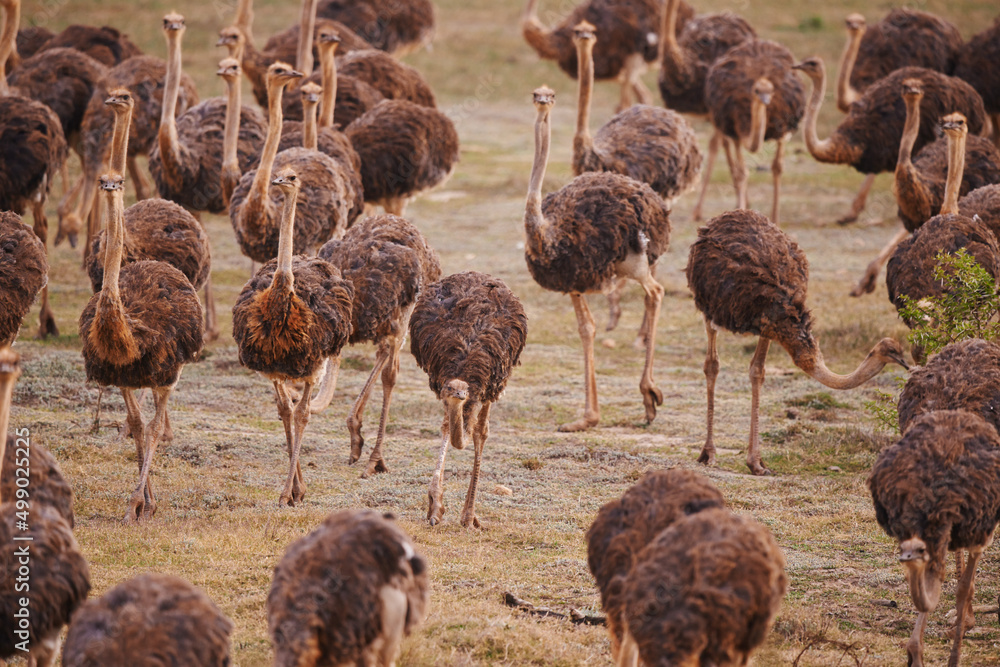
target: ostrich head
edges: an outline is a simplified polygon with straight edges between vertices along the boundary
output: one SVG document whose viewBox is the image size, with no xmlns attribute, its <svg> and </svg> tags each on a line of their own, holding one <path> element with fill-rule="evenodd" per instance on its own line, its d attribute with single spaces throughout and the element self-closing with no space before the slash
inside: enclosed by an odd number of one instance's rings
<svg viewBox="0 0 1000 667">
<path fill-rule="evenodd" d="M 902 83 L 902 97 L 908 101 L 919 101 L 924 96 L 923 83 L 920 79 L 912 78 L 907 78 Z"/>
<path fill-rule="evenodd" d="M 267 73 L 267 77 L 269 88 L 273 85 L 285 86 L 304 77 L 304 74 L 295 70 L 292 66 L 286 63 L 278 61 L 269 66 Z"/>
<path fill-rule="evenodd" d="M 586 21 L 582 21 L 573 27 L 573 37 L 574 43 L 578 45 L 582 42 L 588 42 L 592 45 L 596 40 L 596 27 L 592 24 Z"/>
<path fill-rule="evenodd" d="M 848 31 L 852 33 L 863 33 L 866 29 L 866 20 L 864 16 L 858 13 L 851 13 L 846 17 L 845 22 Z"/>
<path fill-rule="evenodd" d="M 907 570 L 907 577 L 913 602 L 919 612 L 928 612 L 936 608 L 940 597 L 941 589 L 941 576 L 936 573 L 940 568 L 932 567 L 932 559 L 925 542 L 917 537 L 913 537 L 900 543 L 900 551 L 899 560 Z"/>
<path fill-rule="evenodd" d="M 99 185 L 100 189 L 106 192 L 110 192 L 119 191 L 124 189 L 124 176 L 117 174 L 106 174 L 99 177 Z"/>
<path fill-rule="evenodd" d="M 321 94 L 323 89 L 320 85 L 313 82 L 306 82 L 300 89 L 304 103 L 318 104 L 320 102 Z"/>
<path fill-rule="evenodd" d="M 959 112 L 955 112 L 944 116 L 940 119 L 941 127 L 944 133 L 957 138 L 960 135 L 967 135 L 968 131 L 967 120 L 965 116 Z"/>
<path fill-rule="evenodd" d="M 322 28 L 316 32 L 317 41 L 320 45 L 327 44 L 339 44 L 341 41 L 339 34 L 335 31 L 329 28 Z"/>
<path fill-rule="evenodd" d="M 825 74 L 825 67 L 823 61 L 818 57 L 813 56 L 805 59 L 799 63 L 792 66 L 792 69 L 800 70 L 804 73 L 811 79 L 815 81 L 821 79 Z"/>
<path fill-rule="evenodd" d="M 766 78 L 763 77 L 756 80 L 752 89 L 753 95 L 760 100 L 760 102 L 766 106 L 770 104 L 775 90 L 773 83 Z"/>
<path fill-rule="evenodd" d="M 128 89 L 122 88 L 118 88 L 109 91 L 109 96 L 103 104 L 121 109 L 129 109 L 134 108 L 134 97 Z"/>
<path fill-rule="evenodd" d="M 293 195 L 299 190 L 301 183 L 297 176 L 296 172 L 289 166 L 278 171 L 272 181 L 272 185 L 277 186 L 286 196 Z"/>
<path fill-rule="evenodd" d="M 226 47 L 232 55 L 245 44 L 245 37 L 240 29 L 234 26 L 230 26 L 219 31 L 219 38 L 215 45 Z"/>
<path fill-rule="evenodd" d="M 239 62 L 234 58 L 228 57 L 220 60 L 216 74 L 228 80 L 232 80 L 238 78 L 241 73 L 241 67 Z"/>
<path fill-rule="evenodd" d="M 174 32 L 182 35 L 186 28 L 185 19 L 182 15 L 175 13 L 169 13 L 163 17 L 163 30 L 169 33 Z"/>
<path fill-rule="evenodd" d="M 540 112 L 544 110 L 549 109 L 555 104 L 555 91 L 545 86 L 533 90 L 533 102 L 535 106 Z"/>
<path fill-rule="evenodd" d="M 884 338 L 873 348 L 868 357 L 873 357 L 883 364 L 895 363 L 901 366 L 905 369 L 909 370 L 909 366 L 905 359 L 905 353 L 901 344 L 897 341 L 891 338 Z"/>
</svg>

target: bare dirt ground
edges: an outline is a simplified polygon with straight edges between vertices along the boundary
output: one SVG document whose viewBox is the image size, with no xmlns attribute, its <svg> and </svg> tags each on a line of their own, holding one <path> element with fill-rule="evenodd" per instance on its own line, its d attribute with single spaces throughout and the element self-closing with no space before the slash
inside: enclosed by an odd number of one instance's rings
<svg viewBox="0 0 1000 667">
<path fill-rule="evenodd" d="M 52 248 L 52 299 L 62 336 L 34 342 L 36 307 L 17 345 L 26 368 L 15 395 L 13 426 L 25 427 L 57 456 L 76 492 L 77 537 L 91 565 L 95 596 L 130 576 L 151 570 L 180 574 L 205 589 L 234 622 L 233 663 L 245 667 L 270 664 L 270 649 L 264 607 L 273 568 L 288 544 L 338 508 L 370 507 L 395 513 L 429 560 L 433 586 L 429 618 L 404 645 L 400 665 L 491 664 L 604 665 L 611 661 L 605 629 L 527 616 L 503 606 L 505 590 L 559 611 L 577 608 L 599 611 L 599 597 L 587 568 L 584 534 L 600 505 L 618 496 L 646 470 L 677 465 L 693 467 L 704 437 L 704 329 L 682 273 L 698 225 L 691 220 L 692 196 L 683 197 L 674 209 L 672 247 L 657 273 L 667 290 L 657 338 L 656 373 L 665 401 L 654 423 L 645 425 L 638 383 L 643 355 L 631 347 L 641 318 L 641 291 L 632 285 L 626 293 L 622 323 L 596 351 L 602 424 L 585 434 L 559 434 L 554 428 L 583 410 L 582 356 L 570 299 L 535 286 L 523 262 L 521 217 L 532 153 L 531 89 L 544 83 L 557 89 L 552 158 L 545 191 L 567 183 L 576 86 L 551 63 L 541 62 L 521 40 L 517 25 L 520 1 L 437 0 L 438 26 L 434 49 L 407 59 L 427 75 L 462 137 L 462 160 L 450 184 L 412 205 L 407 213 L 439 252 L 446 273 L 475 268 L 502 277 L 523 301 L 529 317 L 529 342 L 503 400 L 494 408 L 478 508 L 485 530 L 464 530 L 456 522 L 472 468 L 470 451 L 448 453 L 445 523 L 430 529 L 424 519 L 442 409 L 409 354 L 404 355 L 389 424 L 386 457 L 392 472 L 366 481 L 347 462 L 349 442 L 343 421 L 371 366 L 374 350 L 363 347 L 347 351 L 336 399 L 307 429 L 302 463 L 309 491 L 302 507 L 277 507 L 288 461 L 270 384 L 239 366 L 228 312 L 250 271 L 225 217 L 207 216 L 224 335 L 208 347 L 203 361 L 188 366 L 170 402 L 175 441 L 160 451 L 152 473 L 160 504 L 154 520 L 135 528 L 120 522 L 137 474 L 133 444 L 119 437 L 113 423 L 125 413 L 120 395 L 107 398 L 104 429 L 90 434 L 97 389 L 86 384 L 75 322 L 91 293 L 76 250 Z M 761 411 L 765 460 L 776 475 L 755 479 L 744 466 L 751 390 L 746 372 L 755 341 L 725 334 L 719 336 L 722 368 L 717 390 L 718 468 L 702 469 L 720 488 L 735 511 L 756 517 L 773 531 L 786 554 L 790 587 L 772 634 L 758 655 L 757 665 L 854 665 L 899 665 L 915 616 L 894 548 L 876 524 L 865 480 L 870 466 L 891 437 L 878 432 L 863 403 L 879 388 L 892 391 L 903 370 L 890 368 L 862 389 L 832 394 L 797 370 L 777 346 L 770 354 Z M 850 228 L 833 224 L 849 203 L 862 177 L 849 169 L 818 165 L 808 156 L 798 134 L 788 150 L 781 226 L 797 240 L 811 260 L 810 305 L 816 314 L 816 334 L 833 369 L 852 370 L 881 336 L 906 336 L 880 282 L 876 294 L 855 300 L 846 295 L 872 255 L 896 229 L 888 175 L 879 178 L 868 213 Z M 28 0 L 23 19 L 58 29 L 75 22 L 116 24 L 151 54 L 165 55 L 160 18 L 171 9 L 187 16 L 184 63 L 205 98 L 223 93 L 215 72 L 215 32 L 233 16 L 233 2 Z M 864 11 L 873 22 L 890 7 L 886 2 L 697 2 L 699 11 L 733 10 L 745 15 L 763 36 L 786 43 L 799 58 L 819 53 L 834 71 L 847 12 Z M 990 1 L 920 2 L 918 6 L 954 20 L 966 37 L 988 25 L 997 9 Z M 965 665 L 1000 664 L 1000 633 L 995 616 L 981 616 L 965 643 Z M 944 661 L 949 645 L 943 613 L 955 602 L 951 580 L 926 632 L 928 665 Z M 257 40 L 296 21 L 296 2 L 258 2 Z M 769 211 L 771 146 L 751 164 L 751 204 Z M 998 600 L 1000 565 L 995 549 L 981 561 L 975 602 Z M 735 199 L 726 171 L 718 166 L 705 209 L 710 217 L 732 207 Z M 618 94 L 615 85 L 598 84 L 594 126 L 610 117 Z M 562 16 L 571 3 L 541 0 L 543 20 Z M 821 135 L 838 120 L 830 95 L 822 118 Z M 378 412 L 370 406 L 365 433 L 373 438 Z M 606 301 L 592 296 L 591 306 L 603 321 Z M 514 490 L 510 497 L 491 493 L 499 483 Z M 703 149 L 709 126 L 696 122 Z"/>
</svg>

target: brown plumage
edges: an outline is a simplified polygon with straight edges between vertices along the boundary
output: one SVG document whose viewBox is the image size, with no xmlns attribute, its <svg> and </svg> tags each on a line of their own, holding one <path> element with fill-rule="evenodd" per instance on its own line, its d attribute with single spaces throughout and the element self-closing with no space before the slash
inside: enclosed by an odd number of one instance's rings
<svg viewBox="0 0 1000 667">
<path fill-rule="evenodd" d="M 803 115 L 805 99 L 804 88 L 792 69 L 793 59 L 789 50 L 780 44 L 766 40 L 750 39 L 730 49 L 712 65 L 706 78 L 705 95 L 712 123 L 734 148 L 731 166 L 733 179 L 737 192 L 737 208 L 747 208 L 748 171 L 741 152 L 744 147 L 753 154 L 767 140 L 776 140 L 777 146 L 771 168 L 773 180 L 772 222 L 779 224 L 779 194 L 785 143 L 798 126 Z"/>
<path fill-rule="evenodd" d="M 576 78 L 579 70 L 577 51 L 573 42 L 573 29 L 583 20 L 595 26 L 600 38 L 594 48 L 594 73 L 597 80 L 617 79 L 621 84 L 621 96 L 618 110 L 622 111 L 633 103 L 653 104 L 652 95 L 640 78 L 649 64 L 656 59 L 660 36 L 662 4 L 659 0 L 586 0 L 572 9 L 555 28 L 548 28 L 542 24 L 537 15 L 538 0 L 528 0 L 521 19 L 521 28 L 524 39 L 541 58 L 556 61 L 561 69 L 572 78 Z M 676 29 L 678 33 L 683 29 L 684 23 L 694 15 L 694 10 L 685 2 L 681 0 Z"/>
<path fill-rule="evenodd" d="M 286 444 L 290 459 L 289 475 L 278 502 L 291 505 L 301 502 L 306 490 L 298 460 L 304 430 L 309 418 L 309 405 L 313 386 L 320 378 L 324 361 L 329 357 L 338 357 L 351 332 L 351 310 L 354 290 L 335 267 L 322 259 L 293 255 L 296 200 L 300 195 L 300 181 L 294 170 L 286 167 L 280 170 L 273 182 L 284 197 L 279 230 L 279 245 L 274 259 L 264 264 L 244 287 L 233 308 L 233 335 L 239 348 L 239 359 L 244 366 L 267 377 L 274 384 L 279 414 L 285 428 Z M 293 406 L 285 384 L 296 380 L 306 383 L 301 398 Z"/>
<path fill-rule="evenodd" d="M 884 18 L 868 27 L 863 15 L 854 13 L 846 17 L 848 37 L 840 61 L 837 90 L 837 107 L 846 114 L 851 106 L 869 86 L 896 70 L 906 67 L 920 67 L 951 75 L 955 67 L 963 42 L 961 35 L 953 24 L 933 14 L 908 8 L 892 8 Z"/>
<path fill-rule="evenodd" d="M 646 361 L 640 384 L 647 422 L 655 418 L 656 406 L 662 404 L 662 394 L 655 384 L 652 374 L 656 327 L 664 289 L 652 275 L 651 268 L 668 247 L 670 231 L 669 207 L 648 185 L 616 173 L 590 172 L 578 176 L 569 184 L 542 199 L 541 190 L 548 159 L 551 134 L 550 114 L 556 96 L 550 88 L 539 88 L 534 91 L 534 102 L 537 112 L 535 128 L 535 155 L 526 203 L 524 221 L 526 234 L 525 257 L 529 271 L 537 283 L 545 289 L 569 294 L 573 303 L 584 352 L 586 399 L 584 417 L 559 429 L 574 431 L 590 428 L 599 422 L 593 349 L 595 327 L 584 294 L 595 292 L 605 292 L 620 280 L 631 278 L 640 283 L 645 293 Z"/>
<path fill-rule="evenodd" d="M 17 504 L 8 502 L 0 506 L 0 567 L 6 575 L 0 579 L 0 619 L 4 619 L 0 633 L 0 661 L 26 655 L 21 649 L 28 649 L 29 663 L 44 667 L 52 667 L 59 653 L 59 637 L 62 629 L 87 597 L 90 589 L 90 570 L 69 525 L 56 509 L 42 503 L 30 503 L 27 531 L 18 529 L 19 518 Z M 15 618 L 15 613 L 23 610 L 20 602 L 26 594 L 14 573 L 18 571 L 24 557 L 25 545 L 30 545 L 30 611 L 24 628 Z M 14 541 L 26 537 L 29 541 Z"/>
<path fill-rule="evenodd" d="M 269 627 L 275 654 L 274 667 L 318 667 L 322 665 L 369 665 L 383 667 L 394 665 L 403 638 L 422 622 L 427 610 L 430 585 L 426 560 L 415 551 L 411 540 L 396 524 L 391 514 L 382 515 L 367 509 L 333 513 L 314 531 L 292 543 L 275 569 L 267 604 Z"/>
<path fill-rule="evenodd" d="M 135 104 L 129 135 L 127 165 L 139 200 L 150 197 L 150 187 L 147 179 L 133 162 L 138 155 L 148 156 L 157 139 L 165 90 L 166 62 L 151 56 L 135 56 L 108 71 L 93 93 L 84 116 L 81 132 L 84 187 L 76 208 L 60 220 L 60 227 L 56 243 L 67 237 L 74 246 L 79 231 L 90 214 L 97 196 L 97 180 L 107 162 L 114 122 L 114 111 L 104 103 L 114 89 L 126 89 L 134 96 Z M 181 76 L 176 113 L 181 114 L 198 102 L 198 96 L 192 79 L 185 74 Z M 92 217 L 88 229 L 88 242 L 97 229 L 96 218 Z"/>
<path fill-rule="evenodd" d="M 13 343 L 24 319 L 39 293 L 47 283 L 48 266 L 45 246 L 31 230 L 22 223 L 19 216 L 9 211 L 0 211 L 0 348 Z"/>
<path fill-rule="evenodd" d="M 419 105 L 436 108 L 436 101 L 433 91 L 423 75 L 416 69 L 400 61 L 383 51 L 371 49 L 347 53 L 339 58 L 338 74 L 353 77 L 369 84 L 381 93 L 386 99 L 407 100 Z"/>
<path fill-rule="evenodd" d="M 418 298 L 409 323 L 411 351 L 418 366 L 428 374 L 430 388 L 446 407 L 437 467 L 431 479 L 427 519 L 432 526 L 442 521 L 444 513 L 444 465 L 449 444 L 457 449 L 465 448 L 464 433 L 471 434 L 474 445 L 474 461 L 470 484 L 460 521 L 463 527 L 480 527 L 475 504 L 484 444 L 489 432 L 489 415 L 491 407 L 502 395 L 513 368 L 517 365 L 527 337 L 527 318 L 520 300 L 501 280 L 474 270 L 449 276 L 424 288 Z"/>
<path fill-rule="evenodd" d="M 287 168 L 296 170 L 301 187 L 300 203 L 296 209 L 296 222 L 294 228 L 294 250 L 296 254 L 313 253 L 329 239 L 342 235 L 351 220 L 356 195 L 351 186 L 352 180 L 346 167 L 323 153 L 303 148 L 292 148 L 278 153 L 283 118 L 281 109 L 283 88 L 291 82 L 302 78 L 302 74 L 283 63 L 274 63 L 269 70 L 270 95 L 268 131 L 258 169 L 244 173 L 231 198 L 229 214 L 241 251 L 254 261 L 264 263 L 278 254 L 281 208 L 280 190 L 270 188 L 272 173 Z"/>
<path fill-rule="evenodd" d="M 719 367 L 716 340 L 718 329 L 758 336 L 758 342 L 750 367 L 752 394 L 751 418 L 747 465 L 755 475 L 769 472 L 761 461 L 758 425 L 759 397 L 764 378 L 765 360 L 771 341 L 777 342 L 788 352 L 796 366 L 824 385 L 836 389 L 855 388 L 878 374 L 886 364 L 892 362 L 907 367 L 900 344 L 889 338 L 882 339 L 850 375 L 837 375 L 827 368 L 818 344 L 812 333 L 812 315 L 805 305 L 808 280 L 808 262 L 797 244 L 767 218 L 753 211 L 740 210 L 727 213 L 712 220 L 698 231 L 698 240 L 691 246 L 686 273 L 696 306 L 705 317 L 708 345 L 704 369 L 707 382 L 707 438 L 698 462 L 713 464 L 716 457 L 713 439 L 714 389 Z"/>
<path fill-rule="evenodd" d="M 314 62 L 317 66 L 319 62 L 319 49 L 315 41 L 320 31 L 325 30 L 336 32 L 340 38 L 340 49 L 342 53 L 371 49 L 372 45 L 343 23 L 317 16 L 314 31 L 314 44 L 312 48 Z M 272 58 L 271 62 L 281 61 L 286 62 L 294 62 L 296 58 L 301 25 L 294 25 L 285 30 L 274 34 L 268 39 L 263 48 L 263 53 Z M 266 65 L 263 70 L 266 77 Z M 266 82 L 264 89 L 266 91 Z"/>
<path fill-rule="evenodd" d="M 969 217 L 978 216 L 1000 240 L 1000 184 L 993 184 L 984 186 L 974 190 L 958 201 L 960 215 Z"/>
<path fill-rule="evenodd" d="M 940 410 L 966 410 L 977 414 L 1000 431 L 1000 345 L 980 339 L 968 339 L 949 344 L 929 360 L 927 364 L 914 370 L 906 382 L 898 401 L 898 417 L 900 431 L 905 433 L 911 424 L 921 415 Z"/>
<path fill-rule="evenodd" d="M 383 402 L 376 443 L 362 477 L 388 471 L 382 452 L 391 394 L 398 374 L 399 354 L 408 330 L 410 318 L 418 296 L 424 288 L 442 277 L 438 256 L 417 228 L 408 221 L 392 215 L 370 216 L 351 227 L 343 239 L 330 241 L 320 249 L 319 256 L 340 270 L 344 279 L 353 284 L 352 333 L 348 344 L 371 342 L 376 346 L 375 364 L 361 393 L 356 400 L 347 421 L 351 439 L 350 465 L 360 459 L 365 441 L 361 433 L 363 412 L 377 377 L 381 376 Z M 318 396 L 310 407 L 313 412 L 324 409 L 333 397 L 338 369 L 339 358 L 330 362 Z"/>
<path fill-rule="evenodd" d="M 18 29 L 16 39 L 16 48 L 8 60 L 5 74 L 9 74 L 21 61 L 34 55 L 50 39 L 54 36 L 53 32 L 44 26 L 34 25 L 28 25 Z"/>
<path fill-rule="evenodd" d="M 198 356 L 203 344 L 203 322 L 201 305 L 191 284 L 179 270 L 163 262 L 141 261 L 122 265 L 124 238 L 123 176 L 115 174 L 101 178 L 101 187 L 107 197 L 109 240 L 105 254 L 102 291 L 92 297 L 80 317 L 80 335 L 87 379 L 101 386 L 116 386 L 121 388 L 128 413 L 128 424 L 141 458 L 139 482 L 131 497 L 126 520 L 132 521 L 151 516 L 156 510 L 155 496 L 149 483 L 149 474 L 156 447 L 165 427 L 167 401 L 184 364 Z M 132 390 L 145 387 L 152 388 L 156 414 L 145 426 Z"/>
<path fill-rule="evenodd" d="M 953 75 L 966 81 L 982 96 L 986 112 L 992 116 L 993 126 L 993 141 L 1000 148 L 1000 81 L 995 64 L 1000 60 L 1000 17 L 998 17 L 990 27 L 972 37 L 963 45 L 958 54 Z"/>
<path fill-rule="evenodd" d="M 660 533 L 638 556 L 623 593 L 628 629 L 623 652 L 638 656 L 643 665 L 716 665 L 720 667 L 740 667 L 749 663 L 751 654 L 766 638 L 788 586 L 784 557 L 770 530 L 753 519 L 736 515 L 720 507 L 682 517 Z"/>
<path fill-rule="evenodd" d="M 888 535 L 899 542 L 900 562 L 904 565 L 912 599 L 918 612 L 915 628 L 907 646 L 908 663 L 922 665 L 923 631 L 929 614 L 938 604 L 945 573 L 947 551 L 955 551 L 959 566 L 957 601 L 958 616 L 949 666 L 958 667 L 962 639 L 971 615 L 973 585 L 976 566 L 982 553 L 989 544 L 1000 517 L 1000 437 L 992 426 L 970 411 L 934 411 L 915 419 L 897 443 L 882 450 L 868 480 L 878 523 Z M 961 550 L 969 552 L 967 561 L 962 568 Z"/>
<path fill-rule="evenodd" d="M 400 57 L 430 44 L 433 38 L 435 25 L 434 8 L 431 0 L 322 0 L 317 9 L 317 17 L 337 20 L 347 25 L 374 47 Z"/>
<path fill-rule="evenodd" d="M 402 216 L 409 201 L 421 193 L 444 183 L 451 175 L 459 159 L 459 141 L 456 129 L 450 118 L 436 109 L 415 104 L 405 100 L 385 100 L 346 127 L 345 132 L 361 159 L 361 174 L 366 204 L 381 205 L 387 213 Z"/>
<path fill-rule="evenodd" d="M 168 665 L 197 665 L 205 667 L 227 667 L 230 663 L 230 635 L 233 625 L 206 593 L 183 579 L 170 575 L 148 572 L 118 584 L 99 598 L 91 599 L 77 611 L 67 635 L 62 664 L 66 667 L 110 667 Z"/>
<path fill-rule="evenodd" d="M 130 58 L 142 55 L 142 51 L 128 37 L 113 27 L 105 26 L 71 25 L 55 35 L 42 45 L 39 51 L 55 48 L 71 48 L 82 52 L 106 66 L 111 68 Z"/>
<path fill-rule="evenodd" d="M 702 475 L 680 468 L 649 472 L 618 499 L 605 504 L 599 511 L 587 533 L 588 564 L 598 586 L 612 644 L 612 653 L 617 659 L 626 625 L 623 595 L 628 576 L 639 552 L 662 531 L 682 517 L 712 508 L 721 508 L 725 506 L 723 497 L 712 483 Z"/>
</svg>

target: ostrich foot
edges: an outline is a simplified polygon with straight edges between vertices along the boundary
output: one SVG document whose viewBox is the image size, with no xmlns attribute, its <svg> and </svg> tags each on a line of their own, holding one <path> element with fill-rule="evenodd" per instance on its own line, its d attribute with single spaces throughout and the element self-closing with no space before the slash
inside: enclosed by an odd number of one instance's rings
<svg viewBox="0 0 1000 667">
<path fill-rule="evenodd" d="M 445 509 L 442 499 L 437 498 L 433 495 L 429 495 L 430 502 L 427 517 L 430 526 L 435 526 L 442 521 Z"/>
<path fill-rule="evenodd" d="M 849 213 L 836 220 L 836 224 L 843 226 L 850 224 L 857 221 L 859 217 L 860 212 L 852 210 Z"/>
<path fill-rule="evenodd" d="M 558 427 L 558 432 L 578 432 L 590 429 L 591 428 L 599 423 L 599 415 L 586 415 L 582 418 L 570 423 L 564 424 Z"/>
<path fill-rule="evenodd" d="M 754 461 L 752 462 L 748 461 L 747 465 L 753 475 L 760 476 L 768 476 L 773 474 L 763 463 L 762 461 Z"/>
<path fill-rule="evenodd" d="M 859 297 L 865 294 L 874 292 L 876 286 L 876 282 L 881 269 L 881 263 L 877 260 L 869 264 L 863 276 L 852 290 L 850 296 L 855 297 Z"/>
<path fill-rule="evenodd" d="M 147 511 L 146 506 L 146 498 L 143 491 L 137 489 L 132 495 L 130 499 L 129 507 L 124 518 L 125 523 L 137 523 L 142 519 L 149 518 L 155 510 Z"/>
<path fill-rule="evenodd" d="M 353 465 L 360 459 L 364 445 L 364 437 L 359 432 L 356 436 L 352 431 L 351 436 L 351 451 L 349 459 L 349 465 Z"/>
<path fill-rule="evenodd" d="M 657 406 L 663 405 L 663 396 L 661 391 L 653 384 L 648 387 L 641 388 L 645 410 L 647 423 L 651 423 L 655 419 Z"/>
<path fill-rule="evenodd" d="M 463 514 L 460 522 L 463 527 L 466 528 L 472 527 L 478 529 L 482 529 L 482 526 L 477 516 L 473 513 L 469 513 L 469 515 Z"/>
<path fill-rule="evenodd" d="M 703 448 L 697 460 L 700 463 L 709 466 L 716 466 L 716 461 L 715 450 L 713 449 Z"/>
<path fill-rule="evenodd" d="M 365 470 L 361 476 L 362 479 L 366 479 L 378 474 L 391 472 L 383 460 L 380 456 L 377 460 L 370 460 Z"/>
<path fill-rule="evenodd" d="M 294 507 L 296 504 L 296 500 L 293 494 L 287 494 L 283 492 L 280 496 L 278 504 L 280 508 L 283 506 Z"/>
<path fill-rule="evenodd" d="M 44 339 L 50 336 L 59 336 L 59 331 L 53 315 L 51 311 L 45 310 L 40 315 L 40 327 L 36 339 Z"/>
</svg>

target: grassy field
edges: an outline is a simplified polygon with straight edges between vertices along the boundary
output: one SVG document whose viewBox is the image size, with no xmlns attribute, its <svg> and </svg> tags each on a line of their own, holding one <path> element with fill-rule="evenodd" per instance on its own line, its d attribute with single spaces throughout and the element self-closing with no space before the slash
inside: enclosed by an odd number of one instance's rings
<svg viewBox="0 0 1000 667">
<path fill-rule="evenodd" d="M 499 276 L 521 297 L 529 316 L 529 341 L 504 398 L 494 409 L 478 508 L 485 530 L 463 530 L 457 520 L 471 467 L 471 452 L 449 452 L 445 523 L 430 529 L 424 519 L 442 409 L 409 354 L 403 356 L 388 432 L 386 458 L 392 472 L 366 481 L 347 463 L 349 441 L 343 421 L 373 362 L 372 348 L 347 350 L 336 398 L 328 410 L 310 422 L 302 453 L 308 494 L 302 507 L 277 507 L 288 460 L 270 384 L 239 366 L 228 310 L 249 274 L 250 262 L 241 255 L 226 217 L 206 217 L 213 244 L 213 273 L 224 331 L 199 362 L 187 367 L 170 403 L 176 440 L 158 454 L 153 474 L 160 504 L 155 520 L 134 528 L 120 522 L 136 478 L 133 444 L 111 427 L 90 434 L 98 389 L 86 384 L 75 323 L 91 293 L 76 250 L 52 248 L 52 301 L 62 336 L 35 342 L 36 307 L 17 345 L 26 369 L 16 391 L 12 427 L 25 427 L 58 458 L 76 493 L 77 537 L 91 566 L 95 596 L 130 576 L 151 570 L 177 574 L 204 588 L 234 622 L 233 664 L 247 667 L 270 664 L 270 648 L 264 607 L 273 568 L 290 542 L 309 531 L 334 509 L 367 507 L 394 512 L 431 563 L 432 601 L 426 623 L 404 643 L 401 665 L 605 665 L 611 661 L 605 629 L 528 616 L 503 606 L 505 590 L 555 610 L 599 609 L 599 597 L 587 568 L 584 534 L 600 505 L 618 496 L 646 470 L 678 465 L 693 467 L 704 437 L 704 328 L 682 274 L 697 227 L 691 220 L 692 196 L 683 197 L 674 210 L 672 248 L 657 273 L 667 290 L 657 341 L 656 374 L 665 401 L 655 422 L 645 426 L 638 387 L 643 356 L 631 347 L 643 311 L 641 293 L 634 285 L 626 292 L 622 322 L 596 351 L 602 424 L 587 433 L 561 434 L 554 429 L 583 410 L 582 355 L 569 298 L 541 290 L 529 277 L 523 259 L 521 218 L 532 153 L 531 89 L 544 83 L 557 89 L 553 150 L 545 191 L 567 183 L 576 86 L 550 62 L 540 62 L 519 36 L 516 0 L 436 0 L 438 25 L 434 49 L 407 59 L 426 74 L 462 136 L 462 161 L 448 186 L 414 203 L 407 212 L 439 252 L 446 273 L 475 268 Z M 892 542 L 877 528 L 866 484 L 867 471 L 890 436 L 878 432 L 864 405 L 879 388 L 892 391 L 903 371 L 892 367 L 861 389 L 833 395 L 797 370 L 776 345 L 769 357 L 761 413 L 765 460 L 776 475 L 752 478 L 744 464 L 751 394 L 746 370 L 756 341 L 722 334 L 716 424 L 719 467 L 702 471 L 719 486 L 733 509 L 766 523 L 786 552 L 790 589 L 757 665 L 899 665 L 915 616 Z M 839 373 L 853 369 L 881 336 L 906 336 L 880 282 L 876 294 L 853 300 L 846 293 L 896 225 L 888 175 L 879 177 L 869 210 L 858 224 L 843 229 L 832 222 L 845 210 L 862 178 L 855 171 L 814 163 L 797 134 L 787 153 L 782 222 L 813 262 L 809 301 L 827 360 Z M 187 16 L 184 63 L 204 98 L 221 94 L 214 34 L 232 17 L 234 0 L 118 0 L 26 0 L 23 19 L 57 30 L 71 23 L 108 23 L 123 29 L 150 54 L 165 55 L 160 17 L 172 9 Z M 699 11 L 734 10 L 746 16 L 762 36 L 784 42 L 799 58 L 819 53 L 834 70 L 848 11 L 865 11 L 873 22 L 889 8 L 888 3 L 746 0 L 697 3 Z M 991 21 L 997 5 L 988 0 L 930 1 L 915 6 L 945 15 L 968 36 Z M 1000 664 L 1000 633 L 995 616 L 982 618 L 965 642 L 965 665 Z M 944 613 L 955 600 L 951 580 L 927 630 L 927 664 L 940 664 L 949 650 Z M 297 3 L 268 0 L 256 8 L 258 41 L 297 20 Z M 768 212 L 770 204 L 770 145 L 751 165 L 751 203 Z M 996 601 L 1000 586 L 1000 562 L 994 549 L 981 561 L 976 603 Z M 735 203 L 727 172 L 717 167 L 705 211 L 715 216 Z M 618 89 L 598 84 L 594 127 L 611 116 Z M 109 396 L 106 422 L 124 418 L 121 396 Z M 543 17 L 557 15 L 570 3 L 542 0 Z M 820 134 L 838 120 L 829 97 Z M 603 322 L 606 301 L 592 297 L 590 304 Z M 373 435 L 378 413 L 370 407 L 365 432 Z M 512 497 L 492 493 L 498 483 L 513 489 Z M 696 122 L 703 148 L 709 126 Z"/>
</svg>

